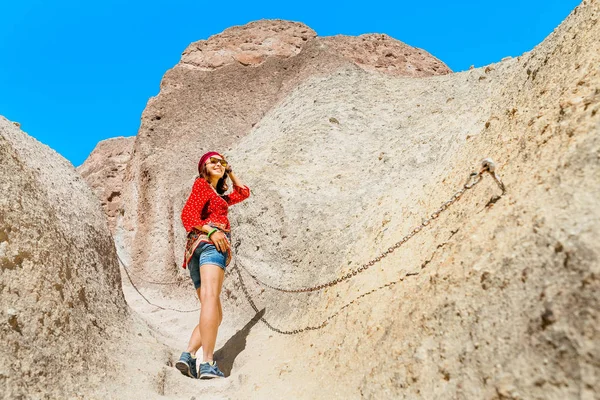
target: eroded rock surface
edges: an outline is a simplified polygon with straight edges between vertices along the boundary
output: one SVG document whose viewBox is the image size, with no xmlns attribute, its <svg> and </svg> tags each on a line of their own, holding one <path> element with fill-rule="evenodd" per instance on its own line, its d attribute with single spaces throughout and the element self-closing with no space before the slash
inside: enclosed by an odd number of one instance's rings
<svg viewBox="0 0 600 400">
<path fill-rule="evenodd" d="M 273 285 L 292 288 L 316 285 L 339 277 L 379 256 L 452 196 L 483 157 L 493 157 L 508 191 L 504 196 L 488 176 L 433 222 L 388 257 L 344 283 L 310 294 L 283 294 L 260 286 L 242 271 L 244 286 L 271 325 L 288 331 L 317 326 L 334 315 L 322 329 L 281 336 L 257 321 L 258 314 L 248 304 L 233 266 L 223 288 L 224 319 L 217 347 L 227 356 L 219 360 L 232 373 L 227 381 L 190 384 L 206 395 L 247 398 L 429 398 L 546 399 L 598 399 L 600 376 L 600 303 L 599 258 L 600 212 L 596 205 L 600 194 L 600 33 L 598 1 L 585 1 L 542 44 L 523 56 L 463 73 L 418 79 L 375 73 L 333 50 L 334 45 L 309 37 L 296 55 L 270 58 L 245 66 L 237 61 L 207 68 L 180 63 L 165 75 L 160 95 L 148 104 L 127 170 L 122 234 L 116 236 L 138 274 L 158 280 L 187 277 L 178 267 L 185 237 L 178 217 L 193 180 L 199 155 L 210 148 L 224 152 L 242 180 L 253 189 L 250 199 L 231 209 L 234 242 L 239 241 L 236 263 Z M 174 357 L 185 345 L 196 315 L 145 309 L 145 317 L 175 341 Z M 140 280 L 139 285 L 152 300 L 172 305 L 193 295 L 191 284 L 158 288 Z M 165 370 L 161 395 L 181 396 L 180 374 L 171 367 Z M 390 67 L 374 56 L 364 65 Z M 293 35 L 311 35 L 292 23 Z M 372 291 L 349 306 L 351 300 Z"/>
<path fill-rule="evenodd" d="M 419 64 L 414 64 L 414 70 L 407 69 L 408 61 L 398 61 L 397 69 L 392 71 L 393 62 L 380 63 L 379 58 L 389 50 L 394 54 L 420 52 L 419 61 L 439 66 L 439 61 L 417 49 L 413 49 L 391 38 L 381 41 L 368 36 L 356 39 L 328 38 L 321 40 L 305 25 L 291 22 L 264 20 L 229 29 L 207 40 L 192 44 L 184 53 L 180 63 L 166 73 L 162 81 L 160 94 L 150 100 L 142 116 L 142 122 L 125 175 L 125 181 L 122 192 L 123 216 L 115 237 L 125 260 L 137 269 L 167 279 L 173 278 L 181 261 L 179 246 L 175 244 L 176 236 L 180 234 L 179 199 L 185 196 L 196 169 L 198 158 L 206 151 L 216 148 L 227 151 L 252 130 L 268 111 L 309 77 L 331 73 L 341 67 L 360 68 L 384 66 L 383 71 L 414 76 Z M 421 71 L 424 76 L 448 73 L 446 66 L 435 71 L 427 66 Z M 251 51 L 256 52 L 244 61 L 239 60 Z M 344 50 L 344 40 L 353 47 Z M 372 57 L 366 57 L 374 48 Z M 170 265 L 166 271 L 162 265 Z"/>
<path fill-rule="evenodd" d="M 208 70 L 212 70 L 228 64 L 237 63 L 246 66 L 255 66 L 260 64 L 270 57 L 288 58 L 299 54 L 307 41 L 316 37 L 316 33 L 312 29 L 301 23 L 277 20 L 263 20 L 249 23 L 245 25 L 232 27 L 217 35 L 212 36 L 207 40 L 203 40 L 193 43 L 183 52 L 181 64 Z"/>
<path fill-rule="evenodd" d="M 117 223 L 116 219 L 123 214 L 122 201 L 122 195 L 124 175 L 125 169 L 130 159 L 135 137 L 120 137 L 106 140 L 99 142 L 95 149 L 85 161 L 77 170 L 93 189 L 95 194 L 100 200 L 105 213 L 108 219 L 109 227 L 114 234 Z"/>
<path fill-rule="evenodd" d="M 367 34 L 356 37 L 341 35 L 330 37 L 318 37 L 312 29 L 301 23 L 279 20 L 262 20 L 229 28 L 223 32 L 208 39 L 193 43 L 184 51 L 180 64 L 209 71 L 230 64 L 238 63 L 244 66 L 258 66 L 270 57 L 287 58 L 298 55 L 304 48 L 308 42 L 313 40 L 362 67 L 368 70 L 377 71 L 394 75 L 420 77 L 445 74 L 452 72 L 445 64 L 425 51 L 407 45 L 387 35 L 381 34 Z"/>
<path fill-rule="evenodd" d="M 249 135 L 228 153 L 229 159 L 253 189 L 253 197 L 231 213 L 239 245 L 237 262 L 269 284 L 290 288 L 312 286 L 338 278 L 379 256 L 452 196 L 483 157 L 493 157 L 508 189 L 504 196 L 489 177 L 394 253 L 347 282 L 313 294 L 281 294 L 255 283 L 246 272 L 242 275 L 258 308 L 265 307 L 268 322 L 287 331 L 318 325 L 341 309 L 341 313 L 323 329 L 290 336 L 277 335 L 263 326 L 257 330 L 253 349 L 235 373 L 246 380 L 240 392 L 266 398 L 268 393 L 299 394 L 310 399 L 326 393 L 333 398 L 380 398 L 595 399 L 600 391 L 600 302 L 599 257 L 600 211 L 597 206 L 600 190 L 600 32 L 598 2 L 584 2 L 553 34 L 531 52 L 517 58 L 463 73 L 423 79 L 391 78 L 348 68 L 327 76 L 309 79 L 266 115 Z M 257 357 L 275 370 L 257 378 Z M 231 278 L 225 284 L 237 297 L 239 282 Z M 371 289 L 376 291 L 343 310 L 343 306 Z M 244 298 L 234 301 L 254 315 Z M 268 335 L 264 349 L 257 343 Z"/>
<path fill-rule="evenodd" d="M 76 172 L 70 163 L 46 146 L 41 144 L 4 118 L 0 117 L 0 314 L 0 383 L 2 387 L 1 398 L 72 398 L 95 392 L 118 368 L 113 349 L 120 342 L 121 332 L 127 332 L 127 314 L 113 242 L 100 205 L 87 184 Z"/>
<path fill-rule="evenodd" d="M 448 74 L 452 72 L 444 63 L 424 50 L 412 47 L 403 43 L 384 34 L 367 34 L 356 37 L 342 35 L 320 38 L 320 41 L 336 52 L 350 59 L 362 68 L 368 71 L 375 71 L 398 76 L 423 77 Z"/>
</svg>

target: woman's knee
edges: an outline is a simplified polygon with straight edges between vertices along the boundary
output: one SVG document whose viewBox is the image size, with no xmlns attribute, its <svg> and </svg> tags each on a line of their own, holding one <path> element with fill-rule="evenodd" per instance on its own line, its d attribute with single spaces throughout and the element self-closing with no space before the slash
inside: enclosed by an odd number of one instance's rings
<svg viewBox="0 0 600 400">
<path fill-rule="evenodd" d="M 201 288 L 200 297 L 200 301 L 203 305 L 206 304 L 218 303 L 219 299 L 219 292 L 217 288 L 206 286 L 208 287 L 203 287 Z"/>
</svg>

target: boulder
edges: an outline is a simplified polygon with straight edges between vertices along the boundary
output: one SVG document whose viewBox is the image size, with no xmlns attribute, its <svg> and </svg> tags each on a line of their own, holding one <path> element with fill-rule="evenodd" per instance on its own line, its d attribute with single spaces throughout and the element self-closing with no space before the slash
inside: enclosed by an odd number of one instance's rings
<svg viewBox="0 0 600 400">
<path fill-rule="evenodd" d="M 115 249 L 102 208 L 90 188 L 67 160 L 26 134 L 5 118 L 0 117 L 0 316 L 0 378 L 3 398 L 74 398 L 84 393 L 92 394 L 119 367 L 106 349 L 116 345 L 128 313 L 122 290 Z"/>
</svg>

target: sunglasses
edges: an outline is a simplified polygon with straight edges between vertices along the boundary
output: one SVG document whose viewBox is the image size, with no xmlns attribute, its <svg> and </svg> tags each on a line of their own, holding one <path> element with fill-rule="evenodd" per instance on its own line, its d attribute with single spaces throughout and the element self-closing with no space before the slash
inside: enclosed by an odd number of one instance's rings
<svg viewBox="0 0 600 400">
<path fill-rule="evenodd" d="M 210 163 L 215 164 L 220 163 L 225 169 L 228 165 L 227 161 L 213 157 L 212 156 L 209 160 Z"/>
</svg>

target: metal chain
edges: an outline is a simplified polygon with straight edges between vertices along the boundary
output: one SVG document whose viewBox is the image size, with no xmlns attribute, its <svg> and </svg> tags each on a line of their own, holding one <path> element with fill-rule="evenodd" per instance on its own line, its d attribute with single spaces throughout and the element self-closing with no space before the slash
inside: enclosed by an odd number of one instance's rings
<svg viewBox="0 0 600 400">
<path fill-rule="evenodd" d="M 297 293 L 317 291 L 330 287 L 349 279 L 366 270 L 389 255 L 428 225 L 458 200 L 467 190 L 471 189 L 481 181 L 483 172 L 488 172 L 505 195 L 505 187 L 495 171 L 495 164 L 491 159 L 487 158 L 482 161 L 482 169 L 477 173 L 471 173 L 465 184 L 453 196 L 408 234 L 377 257 L 365 264 L 336 279 L 317 286 L 297 289 L 288 289 L 276 287 L 262 281 L 242 265 L 238 268 L 237 258 L 231 273 L 235 270 L 245 296 L 254 310 L 258 314 L 258 309 L 248 292 L 240 272 L 240 267 L 258 283 L 273 290 L 289 293 Z M 273 326 L 262 316 L 261 321 L 270 329 L 277 333 L 290 335 L 300 333 L 305 331 L 321 329 L 332 319 L 336 317 L 342 311 L 362 298 L 384 288 L 392 286 L 404 280 L 403 278 L 398 281 L 388 283 L 380 287 L 364 293 L 342 307 L 318 325 L 305 327 L 300 329 L 284 331 Z M 147 280 L 132 273 L 117 253 L 117 257 L 124 269 L 131 285 L 136 291 L 148 304 L 163 310 L 168 310 L 183 313 L 198 312 L 199 308 L 188 310 L 183 310 L 165 307 L 152 303 L 144 296 L 133 282 L 131 275 L 147 283 L 162 285 L 172 285 L 181 283 L 176 281 L 170 282 L 159 282 Z M 240 244 L 239 240 L 235 245 L 236 249 Z M 413 273 L 405 276 L 417 275 Z"/>
<path fill-rule="evenodd" d="M 378 291 L 385 288 L 391 287 L 403 281 L 406 278 L 402 278 L 397 281 L 393 281 L 371 290 L 360 295 L 348 303 L 346 304 L 329 316 L 319 324 L 292 330 L 286 330 L 280 329 L 274 326 L 263 317 L 259 318 L 267 327 L 269 329 L 274 332 L 285 335 L 292 335 L 308 331 L 323 329 L 329 322 L 340 314 L 344 310 L 357 302 L 361 299 Z M 238 266 L 234 264 L 235 271 L 237 272 L 238 278 L 244 295 L 254 311 L 258 314 L 260 311 L 252 299 L 244 282 Z M 416 272 L 411 274 L 405 276 L 418 275 Z"/>
<path fill-rule="evenodd" d="M 182 310 L 169 307 L 164 307 L 153 303 L 148 300 L 140 291 L 134 283 L 131 277 L 129 269 L 127 265 L 125 264 L 117 253 L 118 260 L 122 266 L 130 283 L 136 292 L 142 297 L 144 301 L 150 305 L 163 310 L 173 311 L 181 313 L 187 313 L 196 312 L 200 310 L 200 308 L 193 309 L 189 310 Z"/>
<path fill-rule="evenodd" d="M 482 168 L 479 173 L 471 173 L 466 183 L 445 203 L 418 226 L 407 235 L 379 256 L 355 270 L 337 279 L 321 285 L 316 286 L 312 288 L 295 289 L 284 289 L 265 284 L 248 271 L 243 265 L 238 266 L 237 257 L 231 272 L 236 272 L 244 295 L 254 311 L 258 314 L 259 310 L 250 295 L 242 277 L 241 268 L 252 277 L 257 283 L 279 291 L 296 293 L 301 292 L 313 291 L 332 286 L 349 278 L 367 269 L 385 257 L 390 254 L 426 226 L 433 220 L 437 219 L 439 215 L 459 199 L 467 190 L 471 189 L 481 181 L 483 172 L 488 172 L 492 176 L 504 195 L 506 191 L 505 187 L 498 176 L 495 172 L 495 164 L 491 159 L 487 158 L 482 161 Z M 361 299 L 374 293 L 382 289 L 391 287 L 403 281 L 407 276 L 418 275 L 418 273 L 408 273 L 402 278 L 396 281 L 390 282 L 362 294 L 343 306 L 325 319 L 319 324 L 292 330 L 286 330 L 280 329 L 274 326 L 263 317 L 259 318 L 271 331 L 285 335 L 293 335 L 308 331 L 321 329 L 325 327 L 332 319 L 336 317 L 344 310 L 357 302 Z M 238 247 L 241 242 L 237 242 L 235 246 Z"/>
<path fill-rule="evenodd" d="M 493 178 L 501 189 L 503 195 L 505 192 L 505 187 L 495 172 L 495 164 L 491 159 L 487 158 L 482 161 L 482 168 L 478 173 L 472 172 L 461 189 L 454 193 L 452 197 L 426 218 L 422 220 L 422 223 L 416 227 L 399 241 L 375 258 L 357 268 L 356 268 L 336 279 L 311 287 L 298 288 L 294 289 L 278 287 L 265 282 L 261 280 L 255 275 L 242 265 L 241 266 L 249 276 L 258 283 L 270 289 L 286 293 L 298 293 L 319 291 L 336 285 L 353 277 L 365 271 L 392 253 L 437 218 L 453 204 L 460 199 L 465 192 L 473 188 L 482 180 L 482 176 L 484 172 L 488 172 Z M 236 247 L 241 243 L 237 242 Z"/>
<path fill-rule="evenodd" d="M 143 281 L 143 282 L 158 285 L 178 285 L 182 283 L 181 281 L 173 281 L 161 282 L 149 280 L 142 277 L 134 273 L 130 270 L 127 272 L 132 276 L 133 276 L 137 279 Z M 125 266 L 125 264 L 120 257 L 118 251 L 117 252 L 117 257 L 119 261 L 123 266 L 125 269 L 129 268 Z"/>
</svg>

